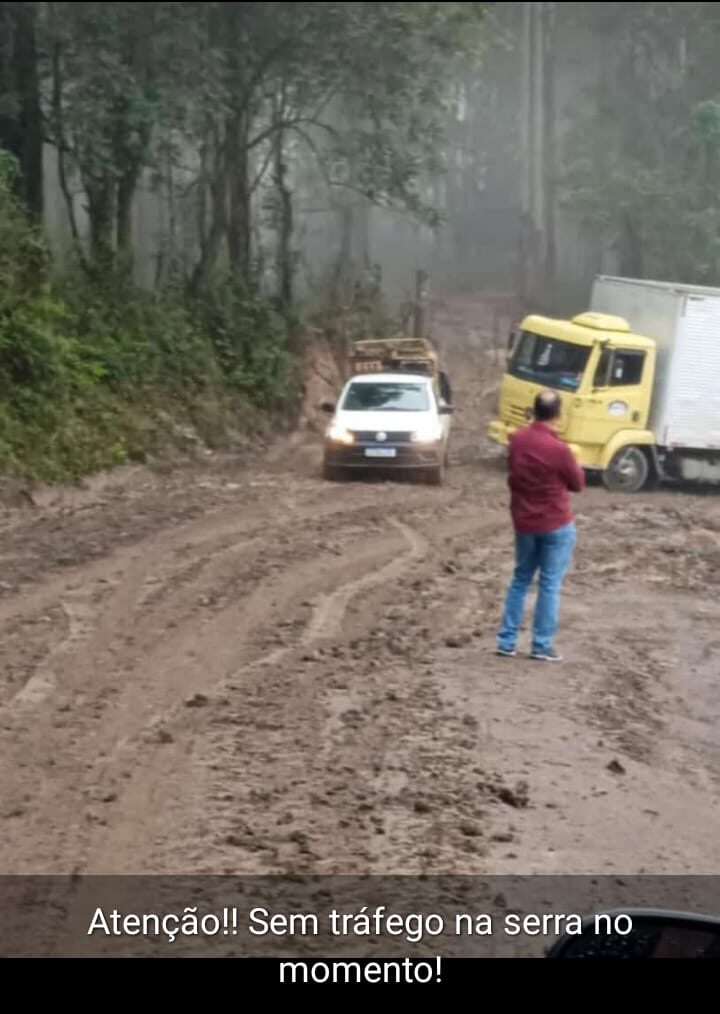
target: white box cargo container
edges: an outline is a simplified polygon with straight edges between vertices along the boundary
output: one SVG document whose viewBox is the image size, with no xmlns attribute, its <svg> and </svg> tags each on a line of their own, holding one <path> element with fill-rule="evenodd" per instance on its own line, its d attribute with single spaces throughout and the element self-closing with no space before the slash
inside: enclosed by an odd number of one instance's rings
<svg viewBox="0 0 720 1014">
<path fill-rule="evenodd" d="M 655 433 L 659 447 L 669 449 L 720 452 L 720 289 L 697 287 L 605 277 L 599 277 L 595 283 L 591 311 L 625 318 L 635 334 L 654 340 L 658 348 L 658 366 L 649 428 Z"/>
</svg>

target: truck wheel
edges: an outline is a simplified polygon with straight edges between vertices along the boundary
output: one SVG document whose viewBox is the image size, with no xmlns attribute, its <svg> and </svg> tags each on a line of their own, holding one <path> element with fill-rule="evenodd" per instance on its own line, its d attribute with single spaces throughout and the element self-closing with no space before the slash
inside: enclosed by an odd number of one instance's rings
<svg viewBox="0 0 720 1014">
<path fill-rule="evenodd" d="M 603 475 L 603 481 L 607 490 L 614 493 L 636 494 L 644 490 L 650 480 L 651 472 L 651 467 L 647 456 L 642 449 L 635 447 L 628 447 L 617 453 L 606 472 Z"/>
</svg>

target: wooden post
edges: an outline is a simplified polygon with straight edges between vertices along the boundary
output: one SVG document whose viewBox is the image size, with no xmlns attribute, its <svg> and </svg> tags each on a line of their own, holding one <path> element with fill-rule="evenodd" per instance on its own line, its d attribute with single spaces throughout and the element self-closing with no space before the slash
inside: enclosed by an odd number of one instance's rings
<svg viewBox="0 0 720 1014">
<path fill-rule="evenodd" d="M 430 293 L 429 286 L 429 275 L 424 271 L 418 271 L 417 275 L 416 296 L 415 316 L 414 325 L 414 338 L 419 339 L 427 338 L 428 315 Z"/>
</svg>

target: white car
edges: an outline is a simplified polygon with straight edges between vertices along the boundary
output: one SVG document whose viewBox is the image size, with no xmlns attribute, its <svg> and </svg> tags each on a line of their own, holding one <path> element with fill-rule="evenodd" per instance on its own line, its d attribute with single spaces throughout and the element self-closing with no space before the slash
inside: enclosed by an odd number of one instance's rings
<svg viewBox="0 0 720 1014">
<path fill-rule="evenodd" d="M 451 425 L 454 409 L 440 398 L 432 377 L 418 375 L 375 374 L 353 378 L 346 386 L 337 406 L 327 405 L 323 409 L 334 417 L 325 437 L 324 474 L 327 480 L 338 479 L 351 470 L 386 469 L 412 471 L 421 474 L 433 485 L 441 485 L 445 474 Z"/>
</svg>

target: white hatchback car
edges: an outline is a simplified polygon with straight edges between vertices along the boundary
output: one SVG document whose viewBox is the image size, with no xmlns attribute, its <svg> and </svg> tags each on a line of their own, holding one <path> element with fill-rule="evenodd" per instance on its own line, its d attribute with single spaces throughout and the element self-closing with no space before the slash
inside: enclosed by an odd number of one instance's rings
<svg viewBox="0 0 720 1014">
<path fill-rule="evenodd" d="M 444 477 L 454 409 L 439 398 L 432 378 L 419 375 L 375 374 L 355 377 L 346 385 L 338 405 L 323 407 L 334 418 L 325 438 L 324 473 L 327 480 L 338 479 L 351 470 L 381 469 L 410 471 L 424 475 L 432 485 L 442 485 Z"/>
</svg>

